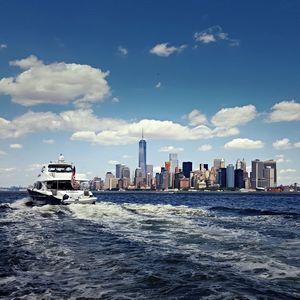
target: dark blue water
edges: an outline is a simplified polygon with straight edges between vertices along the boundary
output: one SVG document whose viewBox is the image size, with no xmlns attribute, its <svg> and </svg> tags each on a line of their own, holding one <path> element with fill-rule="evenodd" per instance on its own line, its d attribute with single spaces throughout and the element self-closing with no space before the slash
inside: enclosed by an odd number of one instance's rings
<svg viewBox="0 0 300 300">
<path fill-rule="evenodd" d="M 97 205 L 81 205 L 30 207 L 25 205 L 28 200 L 26 193 L 4 193 L 0 194 L 0 299 L 300 299 L 300 194 L 210 193 L 99 193 Z"/>
</svg>

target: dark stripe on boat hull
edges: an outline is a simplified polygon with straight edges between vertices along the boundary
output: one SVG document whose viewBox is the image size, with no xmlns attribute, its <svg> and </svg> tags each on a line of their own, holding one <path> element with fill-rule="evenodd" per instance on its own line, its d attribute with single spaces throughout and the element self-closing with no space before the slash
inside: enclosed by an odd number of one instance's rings
<svg viewBox="0 0 300 300">
<path fill-rule="evenodd" d="M 63 204 L 60 199 L 58 199 L 51 195 L 46 195 L 36 191 L 33 191 L 29 189 L 27 189 L 28 192 L 33 201 L 33 204 L 38 206 L 43 205 L 49 204 L 52 205 L 61 205 Z"/>
</svg>

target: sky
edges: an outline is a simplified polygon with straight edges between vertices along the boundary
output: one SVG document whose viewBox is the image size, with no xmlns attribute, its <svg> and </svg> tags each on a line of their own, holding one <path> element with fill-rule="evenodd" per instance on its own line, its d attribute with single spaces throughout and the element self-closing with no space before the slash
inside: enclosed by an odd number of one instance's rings
<svg viewBox="0 0 300 300">
<path fill-rule="evenodd" d="M 68 161 L 75 163 L 78 172 L 87 174 L 90 179 L 96 176 L 104 177 L 107 171 L 114 171 L 116 162 L 128 165 L 133 173 L 138 163 L 138 143 L 143 129 L 147 145 L 147 164 L 153 164 L 156 170 L 168 160 L 169 153 L 178 152 L 179 162 L 192 161 L 195 169 L 202 163 L 212 164 L 214 158 L 224 158 L 226 165 L 244 157 L 249 167 L 253 159 L 277 159 L 279 184 L 300 183 L 300 126 L 300 2 L 296 0 L 268 1 L 168 1 L 120 1 L 65 1 L 19 1 L 1 1 L 0 23 L 0 186 L 22 185 L 27 186 L 33 182 L 42 164 L 57 159 L 61 152 Z"/>
</svg>

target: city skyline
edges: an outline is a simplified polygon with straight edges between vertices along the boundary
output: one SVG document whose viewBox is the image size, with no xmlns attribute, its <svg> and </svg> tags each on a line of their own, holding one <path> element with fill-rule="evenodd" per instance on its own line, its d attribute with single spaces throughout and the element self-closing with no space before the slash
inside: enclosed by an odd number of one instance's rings
<svg viewBox="0 0 300 300">
<path fill-rule="evenodd" d="M 246 160 L 248 167 L 255 158 L 265 161 L 274 158 L 277 162 L 277 184 L 300 183 L 300 136 L 299 132 L 300 110 L 299 62 L 300 5 L 298 1 L 251 2 L 229 1 L 202 1 L 178 2 L 164 1 L 159 5 L 146 1 L 94 1 L 69 4 L 56 1 L 29 1 L 23 2 L 12 0 L 3 3 L 0 14 L 0 186 L 21 185 L 25 186 L 33 182 L 42 164 L 55 159 L 61 153 L 76 165 L 78 172 L 85 173 L 91 178 L 105 175 L 106 171 L 113 171 L 117 163 L 129 166 L 132 175 L 137 165 L 137 146 L 142 130 L 148 143 L 146 164 L 151 163 L 155 170 L 167 161 L 169 153 L 177 153 L 180 161 L 191 161 L 195 164 L 212 163 L 215 158 L 223 158 L 234 165 L 237 158 Z"/>
<path fill-rule="evenodd" d="M 96 176 L 90 183 L 91 189 L 98 190 L 132 190 L 136 189 L 167 190 L 199 190 L 203 189 L 216 190 L 224 189 L 231 190 L 260 190 L 282 191 L 282 185 L 277 185 L 277 161 L 272 159 L 262 161 L 259 159 L 253 159 L 248 167 L 244 158 L 236 160 L 235 166 L 230 162 L 226 164 L 225 158 L 215 158 L 209 168 L 209 163 L 199 163 L 195 165 L 190 161 L 184 161 L 180 164 L 177 153 L 169 153 L 169 160 L 155 170 L 152 165 L 146 164 L 147 143 L 142 132 L 142 138 L 138 144 L 138 167 L 136 167 L 134 172 L 130 173 L 130 168 L 123 164 L 117 163 L 115 166 L 115 173 L 110 171 L 106 172 L 105 177 Z M 291 184 L 293 190 L 297 189 L 298 183 Z"/>
</svg>

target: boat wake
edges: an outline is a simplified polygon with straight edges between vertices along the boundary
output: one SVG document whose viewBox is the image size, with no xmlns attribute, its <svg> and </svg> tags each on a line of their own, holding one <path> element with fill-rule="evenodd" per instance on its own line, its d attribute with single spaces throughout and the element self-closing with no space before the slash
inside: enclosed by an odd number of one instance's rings
<svg viewBox="0 0 300 300">
<path fill-rule="evenodd" d="M 115 203 L 111 201 L 102 201 L 92 205 L 73 204 L 66 206 L 28 206 L 28 198 L 24 198 L 11 203 L 2 203 L 0 207 L 1 221 L 0 284 L 5 287 L 0 293 L 0 297 L 30 298 L 34 299 L 49 298 L 106 298 L 110 299 L 131 298 L 192 298 L 223 299 L 263 297 L 282 299 L 294 299 L 300 296 L 300 267 L 297 256 L 300 248 L 299 218 L 285 219 L 289 212 L 278 214 L 271 211 L 255 208 L 230 208 L 218 205 L 206 206 L 195 206 L 149 203 Z"/>
</svg>

